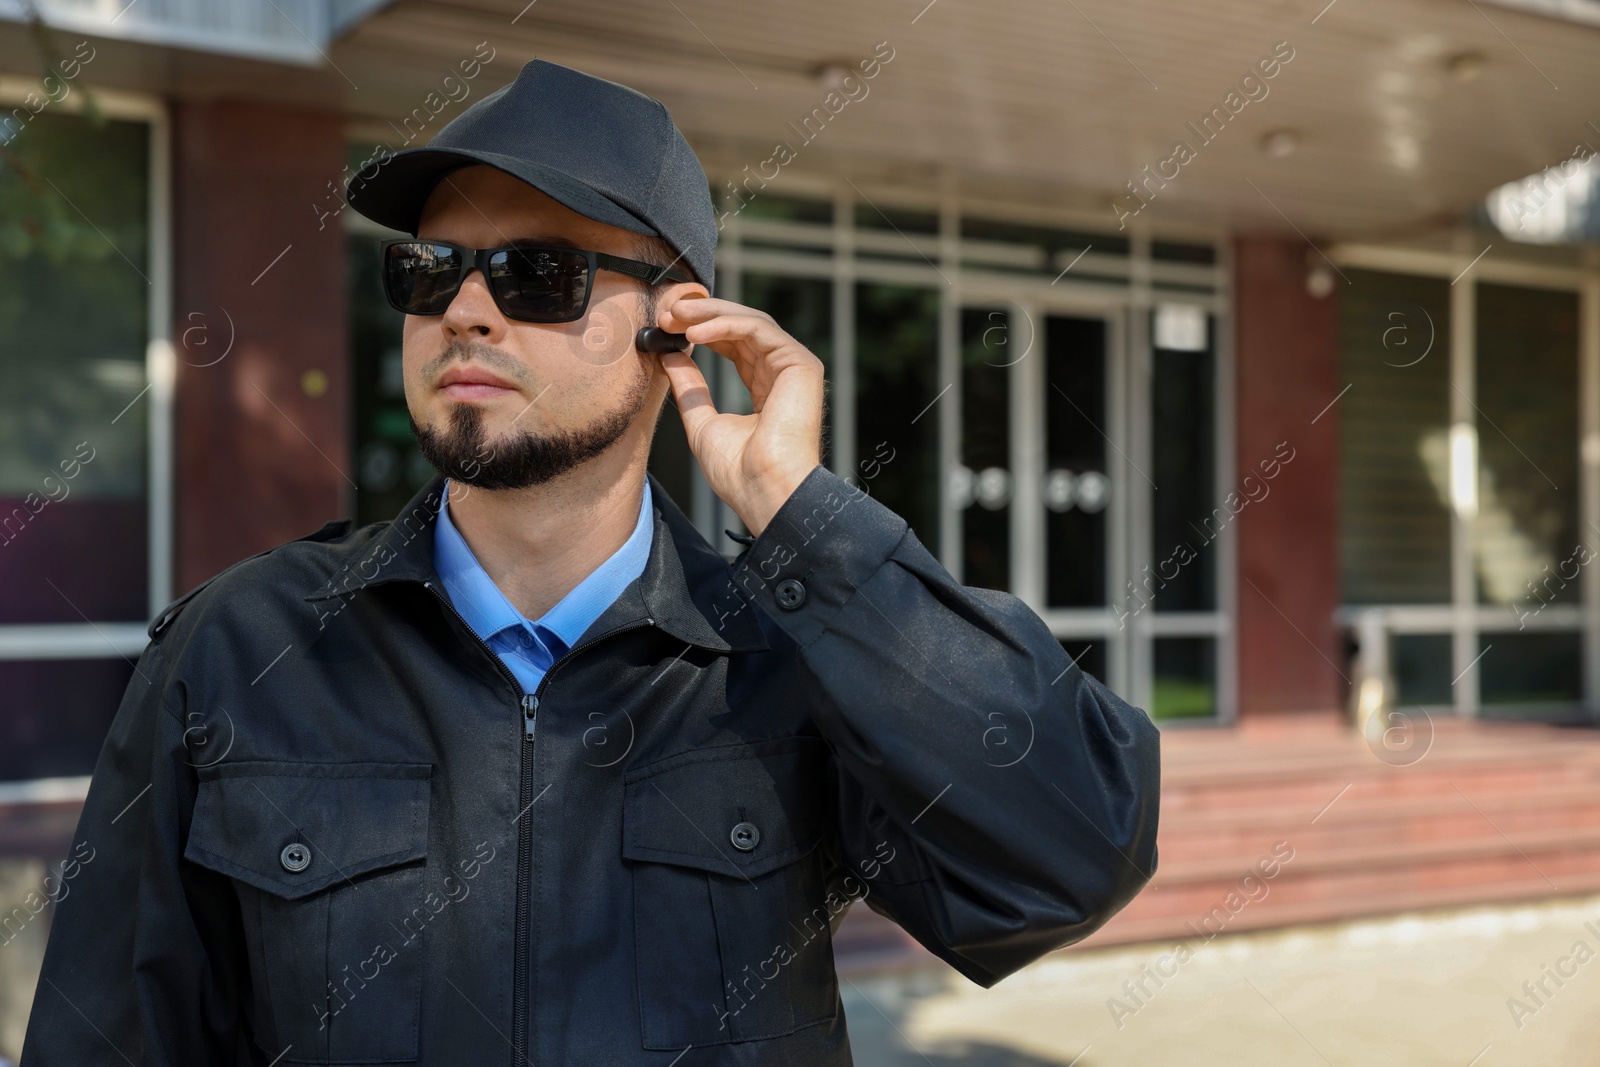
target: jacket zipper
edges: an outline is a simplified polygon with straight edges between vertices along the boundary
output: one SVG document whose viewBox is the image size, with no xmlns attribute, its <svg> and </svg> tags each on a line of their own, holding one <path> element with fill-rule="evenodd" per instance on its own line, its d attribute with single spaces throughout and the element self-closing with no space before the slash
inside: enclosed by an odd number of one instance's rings
<svg viewBox="0 0 1600 1067">
<path fill-rule="evenodd" d="M 653 617 L 621 625 L 580 643 L 552 662 L 531 694 L 524 693 L 520 682 L 499 657 L 476 632 L 438 587 L 430 581 L 423 582 L 451 615 L 455 617 L 490 658 L 518 695 L 518 705 L 522 715 L 524 743 L 521 747 L 518 811 L 518 858 L 516 880 L 512 1046 L 518 1059 L 532 1065 L 534 1058 L 525 1056 L 528 1032 L 529 999 L 526 974 L 528 970 L 528 935 L 531 888 L 532 818 L 522 821 L 532 802 L 535 720 L 540 694 L 556 669 L 579 651 L 622 631 L 654 624 Z"/>
<path fill-rule="evenodd" d="M 512 1043 L 518 1059 L 522 1061 L 526 1044 L 525 975 L 527 968 L 527 930 L 526 899 L 529 880 L 528 871 L 531 861 L 531 819 L 524 822 L 518 817 L 518 829 L 514 955 L 514 1004 L 515 1032 Z M 520 746 L 519 791 L 518 812 L 527 812 L 532 784 L 532 750 L 534 711 L 537 706 L 537 698 L 525 693 L 518 679 L 454 606 L 442 590 L 429 580 L 423 583 L 486 654 L 515 691 L 523 718 L 524 744 Z"/>
</svg>

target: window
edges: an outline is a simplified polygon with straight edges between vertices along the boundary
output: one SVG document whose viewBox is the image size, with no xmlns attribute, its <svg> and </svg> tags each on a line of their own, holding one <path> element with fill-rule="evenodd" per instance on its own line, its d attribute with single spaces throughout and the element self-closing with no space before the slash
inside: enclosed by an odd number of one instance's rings
<svg viewBox="0 0 1600 1067">
<path fill-rule="evenodd" d="M 166 320 L 157 317 L 153 294 L 166 291 L 151 208 L 164 163 L 155 150 L 158 108 L 111 95 L 94 121 L 73 110 L 70 96 L 34 116 L 0 147 L 0 374 L 8 386 L 0 392 L 0 585 L 7 593 L 0 601 L 0 779 L 88 775 L 143 645 L 150 611 L 170 601 L 168 568 L 158 564 L 169 544 L 170 517 L 151 511 L 169 482 L 162 452 L 152 465 L 153 430 L 169 420 L 167 401 L 149 386 L 148 351 Z"/>
<path fill-rule="evenodd" d="M 1581 716 L 1586 695 L 1585 628 L 1593 626 L 1580 572 L 1600 551 L 1600 537 L 1579 519 L 1586 493 L 1580 474 L 1581 412 L 1578 275 L 1511 263 L 1480 263 L 1468 274 L 1445 262 L 1436 276 L 1384 271 L 1380 253 L 1344 270 L 1352 284 L 1341 290 L 1341 368 L 1349 387 L 1340 402 L 1342 579 L 1347 620 L 1379 621 L 1385 648 L 1362 650 L 1388 665 L 1399 703 L 1485 717 L 1559 719 Z M 1451 324 L 1471 322 L 1465 344 L 1451 336 Z"/>
<path fill-rule="evenodd" d="M 1478 461 L 1473 568 L 1479 603 L 1520 606 L 1530 611 L 1551 603 L 1577 603 L 1579 586 L 1562 574 L 1577 569 L 1571 560 L 1581 539 L 1594 545 L 1594 537 L 1580 538 L 1578 518 L 1578 294 L 1504 285 L 1481 284 L 1477 287 L 1476 432 Z"/>
<path fill-rule="evenodd" d="M 417 491 L 436 474 L 416 445 L 404 392 L 402 335 L 404 317 L 389 306 L 383 294 L 377 244 L 384 236 L 394 236 L 353 211 L 342 212 L 347 228 L 348 310 L 353 371 L 354 416 L 352 420 L 357 489 L 355 522 L 358 526 L 394 518 Z M 360 165 L 360 158 L 351 163 L 352 170 Z"/>
<path fill-rule="evenodd" d="M 938 544 L 939 514 L 938 420 L 925 413 L 938 394 L 937 369 L 939 296 L 932 288 L 863 282 L 856 287 L 856 344 L 857 360 L 856 407 L 858 454 L 864 459 L 877 453 L 881 442 L 883 458 L 891 456 L 871 483 L 871 491 L 879 500 L 906 519 L 925 545 Z"/>
<path fill-rule="evenodd" d="M 1217 606 L 1218 551 L 1215 545 L 1228 512 L 1216 491 L 1216 415 L 1215 392 L 1216 363 L 1214 317 L 1201 314 L 1193 337 L 1163 337 L 1161 329 L 1153 328 L 1154 346 L 1151 382 L 1152 468 L 1151 575 L 1158 584 L 1153 593 L 1157 608 L 1167 611 L 1211 611 Z"/>
<path fill-rule="evenodd" d="M 1448 279 L 1394 274 L 1348 268 L 1350 284 L 1340 289 L 1341 372 L 1350 387 L 1340 401 L 1340 535 L 1344 603 L 1356 605 L 1391 603 L 1444 604 L 1451 598 L 1449 483 L 1450 385 L 1450 287 Z"/>
</svg>

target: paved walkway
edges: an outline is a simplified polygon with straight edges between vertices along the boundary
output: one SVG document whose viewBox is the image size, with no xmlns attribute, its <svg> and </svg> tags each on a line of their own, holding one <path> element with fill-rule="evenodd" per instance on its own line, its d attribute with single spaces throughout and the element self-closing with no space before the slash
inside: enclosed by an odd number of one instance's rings
<svg viewBox="0 0 1600 1067">
<path fill-rule="evenodd" d="M 1183 952 L 1172 942 L 1055 955 L 985 991 L 944 967 L 894 976 L 856 976 L 843 982 L 845 1007 L 858 1067 L 1166 1067 L 1397 1065 L 1401 1067 L 1547 1067 L 1600 1064 L 1600 900 L 1599 896 L 1511 907 L 1486 907 L 1190 941 Z"/>
<path fill-rule="evenodd" d="M 1059 954 L 984 990 L 944 967 L 843 980 L 843 997 L 858 1067 L 1341 1067 L 1559 1067 L 1600 1064 L 1600 896 L 1511 907 L 1490 907 L 1259 933 L 1226 934 L 1210 941 L 1170 942 Z M 43 930 L 29 930 L 0 950 L 0 1056 L 17 1051 L 26 1017 L 20 973 L 36 971 Z M 36 884 L 40 870 L 8 870 L 10 887 Z"/>
<path fill-rule="evenodd" d="M 18 912 L 30 895 L 40 891 L 47 871 L 44 863 L 34 860 L 0 859 L 0 1067 L 8 1067 L 7 1058 L 19 1055 L 47 937 L 45 914 L 33 917 L 31 908 Z M 36 897 L 33 907 L 39 906 Z"/>
</svg>

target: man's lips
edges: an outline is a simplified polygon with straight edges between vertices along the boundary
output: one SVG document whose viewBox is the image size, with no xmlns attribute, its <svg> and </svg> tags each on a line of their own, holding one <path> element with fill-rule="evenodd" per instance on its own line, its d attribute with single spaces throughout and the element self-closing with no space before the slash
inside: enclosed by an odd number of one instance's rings
<svg viewBox="0 0 1600 1067">
<path fill-rule="evenodd" d="M 482 370 L 474 368 L 454 367 L 447 371 L 440 380 L 438 387 L 440 392 L 455 399 L 478 399 L 494 397 L 514 391 L 513 387 L 503 379 Z"/>
</svg>

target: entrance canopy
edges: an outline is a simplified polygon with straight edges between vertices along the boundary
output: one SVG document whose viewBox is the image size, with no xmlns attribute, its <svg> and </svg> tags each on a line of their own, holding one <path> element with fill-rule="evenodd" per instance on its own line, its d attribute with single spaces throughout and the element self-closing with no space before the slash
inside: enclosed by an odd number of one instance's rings
<svg viewBox="0 0 1600 1067">
<path fill-rule="evenodd" d="M 344 111 L 374 134 L 421 140 L 536 54 L 632 85 L 665 101 L 707 162 L 732 173 L 833 173 L 1084 210 L 1113 222 L 1194 222 L 1362 239 L 1403 238 L 1465 217 L 1496 187 L 1568 160 L 1581 142 L 1600 147 L 1593 102 L 1600 97 L 1600 7 L 1585 0 L 1401 0 L 1308 0 L 1270 4 L 1225 0 L 1201 6 L 1158 0 L 1029 0 L 998 6 L 955 0 L 828 0 L 803 6 L 700 0 L 669 3 L 487 5 L 469 0 L 399 0 L 395 2 L 223 0 L 181 5 L 145 0 L 135 7 L 53 0 L 37 5 L 66 50 L 84 33 L 98 44 L 94 82 L 178 96 L 232 95 Z M 0 66 L 43 70 L 36 38 L 21 22 L 0 23 Z M 272 40 L 276 58 L 246 58 L 250 41 Z M 460 64 L 488 56 L 475 80 L 462 77 Z M 0 0 L 0 17 L 23 18 L 16 0 Z M 195 9 L 218 10 L 201 34 Z"/>
</svg>

